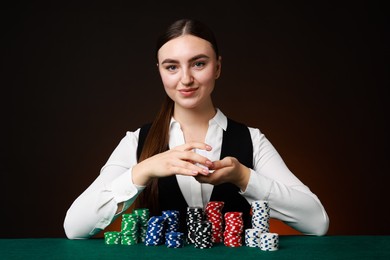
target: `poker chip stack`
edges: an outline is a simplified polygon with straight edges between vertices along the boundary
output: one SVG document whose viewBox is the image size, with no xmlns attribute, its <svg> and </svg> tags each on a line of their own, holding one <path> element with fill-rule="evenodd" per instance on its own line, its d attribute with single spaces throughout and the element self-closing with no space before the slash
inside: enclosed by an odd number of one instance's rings
<svg viewBox="0 0 390 260">
<path fill-rule="evenodd" d="M 194 244 L 195 242 L 196 233 L 196 229 L 198 225 L 198 223 L 203 221 L 204 219 L 204 213 L 203 208 L 199 207 L 187 207 L 186 218 L 187 234 L 187 238 L 189 243 Z"/>
<path fill-rule="evenodd" d="M 253 229 L 257 229 L 261 231 L 261 233 L 267 233 L 269 232 L 269 228 L 270 222 L 269 223 L 270 217 L 270 209 L 268 201 L 263 200 L 259 200 L 251 203 L 252 215 L 252 221 L 251 219 L 252 227 Z"/>
<path fill-rule="evenodd" d="M 133 214 L 123 214 L 122 216 L 121 229 L 121 244 L 124 245 L 134 245 L 138 243 L 138 219 L 136 215 L 137 214 L 131 213 Z"/>
<path fill-rule="evenodd" d="M 246 229 L 245 232 L 245 245 L 249 247 L 260 247 L 260 238 L 261 234 L 262 234 L 260 230 L 256 229 Z"/>
<path fill-rule="evenodd" d="M 260 247 L 261 241 L 260 237 L 264 233 L 269 233 L 269 228 L 270 210 L 268 201 L 262 200 L 251 202 L 252 220 L 251 218 L 252 228 L 250 229 L 245 229 L 245 242 L 246 246 L 251 247 Z"/>
<path fill-rule="evenodd" d="M 233 247 L 237 247 L 242 246 L 242 235 L 244 228 L 244 224 L 242 216 L 242 212 L 226 212 L 224 216 L 225 224 L 225 230 L 223 234 L 224 238 L 224 242 L 225 246 Z"/>
<path fill-rule="evenodd" d="M 221 243 L 223 240 L 223 218 L 222 209 L 224 206 L 224 202 L 220 201 L 211 201 L 206 205 L 205 212 L 205 213 L 207 220 L 211 222 L 212 226 L 212 242 L 215 243 Z"/>
<path fill-rule="evenodd" d="M 174 231 L 166 233 L 165 238 L 165 245 L 169 248 L 180 248 L 184 247 L 184 233 L 178 232 L 172 232 Z"/>
<path fill-rule="evenodd" d="M 146 246 L 155 246 L 160 245 L 164 243 L 164 226 L 165 218 L 162 216 L 154 216 L 149 219 L 146 232 L 145 242 L 144 242 Z"/>
<path fill-rule="evenodd" d="M 140 208 L 142 209 L 136 209 L 132 212 L 137 216 L 138 224 L 138 232 L 139 236 L 138 238 L 138 242 L 144 243 L 145 242 L 146 234 L 147 227 L 150 213 L 149 214 L 149 209 L 145 208 Z"/>
<path fill-rule="evenodd" d="M 121 244 L 121 233 L 117 231 L 109 231 L 104 233 L 104 240 L 105 244 L 110 245 L 116 245 Z"/>
<path fill-rule="evenodd" d="M 213 247 L 212 236 L 212 223 L 208 221 L 203 221 L 197 223 L 195 234 L 195 240 L 194 247 L 197 248 L 201 249 L 205 249 Z"/>
<path fill-rule="evenodd" d="M 165 231 L 166 233 L 173 232 L 177 232 L 179 229 L 179 211 L 175 210 L 165 210 L 167 211 L 162 211 L 162 216 L 164 217 L 165 221 L 166 228 Z"/>
<path fill-rule="evenodd" d="M 278 250 L 279 242 L 279 238 L 278 234 L 274 233 L 269 233 L 270 223 L 270 211 L 269 202 L 264 200 L 259 200 L 251 203 L 252 215 L 252 229 L 245 229 L 245 242 L 246 246 L 251 247 L 258 247 L 264 251 L 273 251 Z"/>
<path fill-rule="evenodd" d="M 279 237 L 277 233 L 262 233 L 260 237 L 260 249 L 264 251 L 274 251 L 278 250 L 279 246 Z"/>
</svg>

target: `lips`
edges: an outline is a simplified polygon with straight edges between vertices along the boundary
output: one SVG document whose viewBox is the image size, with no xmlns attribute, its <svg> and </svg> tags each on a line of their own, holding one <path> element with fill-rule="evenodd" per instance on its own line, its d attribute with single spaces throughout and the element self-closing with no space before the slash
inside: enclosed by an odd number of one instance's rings
<svg viewBox="0 0 390 260">
<path fill-rule="evenodd" d="M 189 96 L 196 92 L 196 90 L 199 88 L 185 88 L 187 89 L 183 89 L 177 90 L 184 96 Z"/>
</svg>

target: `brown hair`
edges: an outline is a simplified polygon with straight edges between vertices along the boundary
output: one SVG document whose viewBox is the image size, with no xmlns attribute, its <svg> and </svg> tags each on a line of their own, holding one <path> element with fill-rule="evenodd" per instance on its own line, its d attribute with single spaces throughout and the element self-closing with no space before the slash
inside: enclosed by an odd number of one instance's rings
<svg viewBox="0 0 390 260">
<path fill-rule="evenodd" d="M 174 104 L 173 100 L 166 96 L 161 108 L 153 122 L 144 143 L 142 151 L 138 160 L 140 162 L 154 155 L 165 151 L 169 149 L 169 129 L 170 121 L 173 115 L 174 109 Z M 197 20 L 185 19 L 181 19 L 170 25 L 158 38 L 155 51 L 155 56 L 158 63 L 158 51 L 164 44 L 173 39 L 183 35 L 193 35 L 206 40 L 211 43 L 211 44 L 218 58 L 219 54 L 216 40 L 212 31 L 205 25 Z M 139 196 L 134 204 L 134 207 L 139 208 L 149 208 L 151 214 L 156 215 L 160 214 L 158 204 L 158 179 L 153 179 Z"/>
</svg>

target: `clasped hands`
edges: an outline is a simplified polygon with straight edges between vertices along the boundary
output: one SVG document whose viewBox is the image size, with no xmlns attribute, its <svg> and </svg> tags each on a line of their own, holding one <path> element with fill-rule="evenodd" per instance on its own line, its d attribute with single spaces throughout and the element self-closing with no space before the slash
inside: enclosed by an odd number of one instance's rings
<svg viewBox="0 0 390 260">
<path fill-rule="evenodd" d="M 133 182 L 138 185 L 145 186 L 151 179 L 170 176 L 176 174 L 191 176 L 195 177 L 200 183 L 207 183 L 215 185 L 228 182 L 237 185 L 241 190 L 245 190 L 249 179 L 250 170 L 239 162 L 235 157 L 225 157 L 220 160 L 212 162 L 207 158 L 199 154 L 194 152 L 194 149 L 209 151 L 211 151 L 212 147 L 204 143 L 196 142 L 192 142 L 181 145 L 162 153 L 157 154 L 142 161 L 133 167 Z"/>
</svg>

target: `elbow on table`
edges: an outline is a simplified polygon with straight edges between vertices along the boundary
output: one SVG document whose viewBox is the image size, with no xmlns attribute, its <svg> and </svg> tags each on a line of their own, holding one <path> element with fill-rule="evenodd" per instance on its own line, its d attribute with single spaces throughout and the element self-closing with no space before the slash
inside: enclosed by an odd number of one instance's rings
<svg viewBox="0 0 390 260">
<path fill-rule="evenodd" d="M 90 235 L 85 233 L 84 231 L 80 229 L 79 225 L 77 225 L 78 222 L 74 220 L 67 214 L 64 221 L 63 226 L 65 233 L 66 237 L 69 239 L 87 239 L 91 236 Z"/>
<path fill-rule="evenodd" d="M 313 229 L 313 231 L 312 235 L 318 236 L 322 236 L 326 235 L 329 227 L 329 219 L 327 215 L 326 214 L 322 217 L 324 218 L 319 219 Z"/>
<path fill-rule="evenodd" d="M 85 239 L 84 238 L 80 238 L 77 234 L 78 233 L 73 233 L 73 232 L 66 229 L 65 228 L 65 233 L 67 238 L 71 240 L 81 239 Z"/>
<path fill-rule="evenodd" d="M 87 237 L 82 237 L 79 231 L 71 225 L 70 226 L 65 220 L 63 228 L 64 227 L 65 234 L 67 238 L 72 240 L 77 239 L 84 239 Z"/>
<path fill-rule="evenodd" d="M 290 223 L 291 226 L 305 235 L 318 236 L 323 236 L 327 234 L 329 226 L 329 219 L 326 213 L 327 212 L 322 211 L 321 214 L 313 212 L 307 214 L 308 217 L 304 219 L 301 221 Z"/>
</svg>

